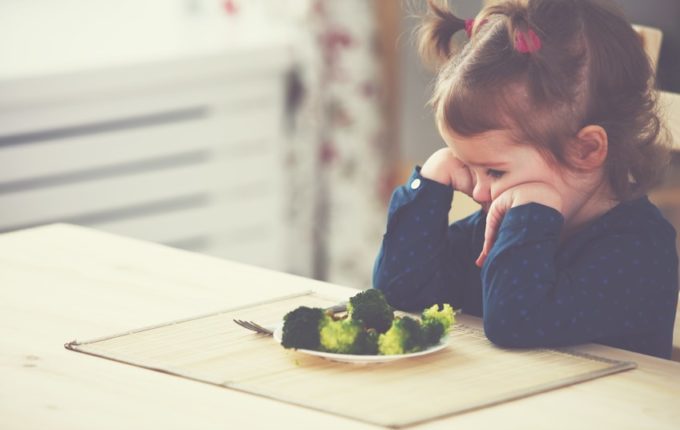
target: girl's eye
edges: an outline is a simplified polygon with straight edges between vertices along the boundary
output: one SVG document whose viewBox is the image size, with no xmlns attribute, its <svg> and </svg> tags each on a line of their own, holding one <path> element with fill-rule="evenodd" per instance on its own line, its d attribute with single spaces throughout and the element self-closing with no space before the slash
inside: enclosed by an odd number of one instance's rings
<svg viewBox="0 0 680 430">
<path fill-rule="evenodd" d="M 502 177 L 505 173 L 505 172 L 493 169 L 488 169 L 487 171 L 487 175 L 490 177 L 497 179 Z"/>
</svg>

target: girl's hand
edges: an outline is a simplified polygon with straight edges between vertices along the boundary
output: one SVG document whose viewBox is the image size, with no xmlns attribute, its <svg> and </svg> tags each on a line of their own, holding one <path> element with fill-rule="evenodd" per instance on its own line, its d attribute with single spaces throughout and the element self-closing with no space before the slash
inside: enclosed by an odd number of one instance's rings
<svg viewBox="0 0 680 430">
<path fill-rule="evenodd" d="M 443 184 L 452 186 L 455 190 L 460 191 L 471 196 L 474 185 L 473 178 L 469 169 L 463 162 L 458 159 L 448 147 L 446 147 L 438 150 L 429 157 L 422 167 L 420 173 L 423 177 Z"/>
<path fill-rule="evenodd" d="M 508 189 L 503 192 L 494 200 L 490 206 L 487 214 L 483 248 L 481 253 L 475 263 L 478 267 L 482 267 L 495 241 L 497 233 L 503 218 L 510 208 L 529 203 L 539 203 L 553 208 L 562 213 L 562 199 L 560 195 L 553 186 L 539 182 L 531 182 L 518 185 Z"/>
</svg>

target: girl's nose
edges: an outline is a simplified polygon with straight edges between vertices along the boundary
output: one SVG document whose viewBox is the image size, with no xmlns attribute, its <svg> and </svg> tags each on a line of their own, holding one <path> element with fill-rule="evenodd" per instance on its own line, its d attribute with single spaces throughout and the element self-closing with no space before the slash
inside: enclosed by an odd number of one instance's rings
<svg viewBox="0 0 680 430">
<path fill-rule="evenodd" d="M 488 184 L 484 181 L 480 181 L 478 180 L 473 189 L 472 198 L 477 202 L 481 204 L 491 201 L 490 188 Z"/>
</svg>

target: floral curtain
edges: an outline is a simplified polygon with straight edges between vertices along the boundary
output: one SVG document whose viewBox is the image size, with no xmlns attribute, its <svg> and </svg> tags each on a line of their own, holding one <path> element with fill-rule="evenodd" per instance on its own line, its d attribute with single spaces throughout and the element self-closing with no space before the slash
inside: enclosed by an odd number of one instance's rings
<svg viewBox="0 0 680 430">
<path fill-rule="evenodd" d="M 288 0 L 286 9 L 297 11 L 297 15 L 289 16 L 296 29 L 292 46 L 296 66 L 289 80 L 289 104 L 291 115 L 291 137 L 287 153 L 289 192 L 289 227 L 290 271 L 357 288 L 368 288 L 371 283 L 371 271 L 384 228 L 386 202 L 391 185 L 390 168 L 395 157 L 395 149 L 386 138 L 384 116 L 381 108 L 380 61 L 377 48 L 374 3 L 363 0 Z"/>
</svg>

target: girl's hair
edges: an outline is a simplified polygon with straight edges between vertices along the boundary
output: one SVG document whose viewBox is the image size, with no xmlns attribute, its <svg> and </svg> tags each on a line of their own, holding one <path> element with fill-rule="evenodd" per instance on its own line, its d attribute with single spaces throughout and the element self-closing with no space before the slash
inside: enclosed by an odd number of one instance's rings
<svg viewBox="0 0 680 430">
<path fill-rule="evenodd" d="M 510 129 L 516 133 L 516 141 L 535 145 L 546 158 L 576 170 L 571 156 L 573 149 L 566 144 L 585 126 L 592 124 L 602 126 L 608 135 L 609 146 L 605 167 L 606 175 L 618 199 L 625 200 L 643 194 L 660 179 L 660 175 L 669 158 L 668 143 L 657 114 L 652 67 L 638 36 L 630 25 L 617 10 L 596 0 L 510 0 L 483 8 L 473 23 L 456 17 L 447 7 L 434 0 L 428 0 L 430 12 L 419 29 L 420 51 L 424 60 L 435 66 L 438 74 L 431 102 L 438 125 L 469 137 L 489 130 Z M 466 29 L 471 38 L 459 54 L 451 51 L 451 41 L 454 33 Z"/>
</svg>

